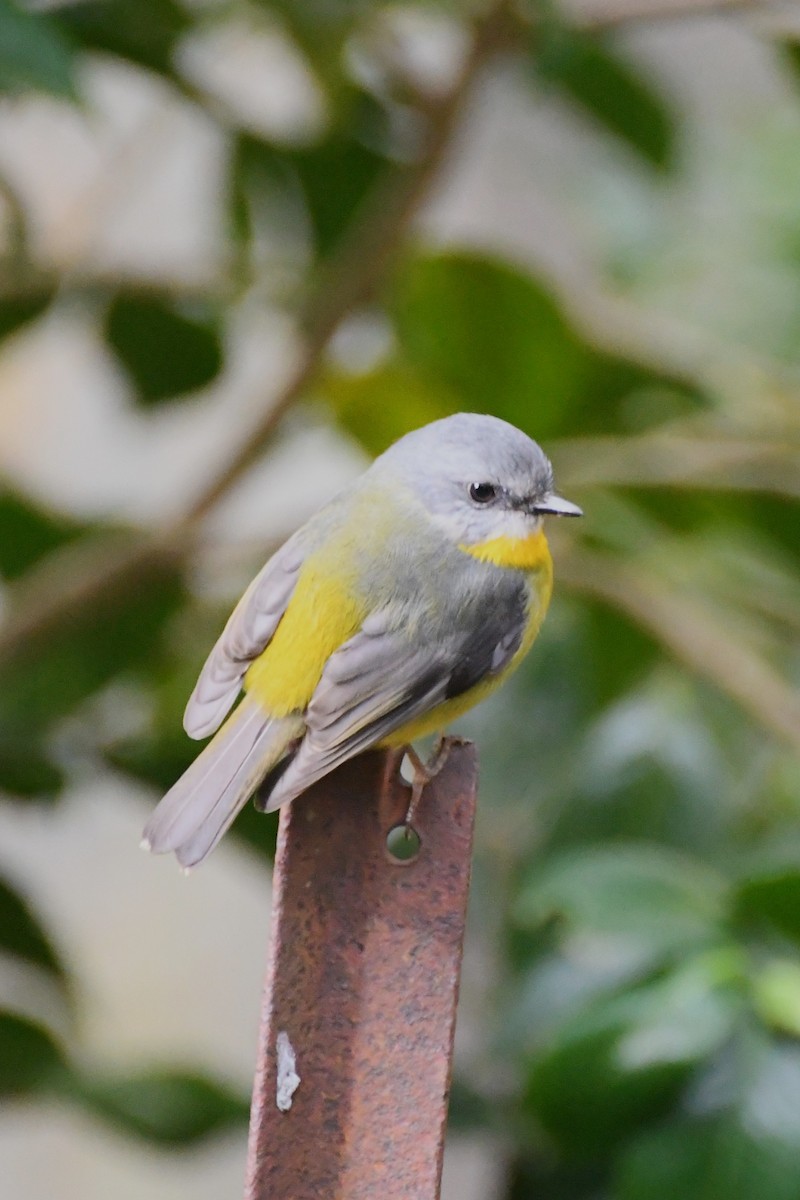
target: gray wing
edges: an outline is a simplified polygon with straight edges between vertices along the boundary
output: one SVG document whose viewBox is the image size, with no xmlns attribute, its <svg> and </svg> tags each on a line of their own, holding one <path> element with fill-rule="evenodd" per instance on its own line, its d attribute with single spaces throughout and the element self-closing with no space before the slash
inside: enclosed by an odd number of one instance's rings
<svg viewBox="0 0 800 1200">
<path fill-rule="evenodd" d="M 407 630 L 397 628 L 397 615 L 389 608 L 369 616 L 358 633 L 330 658 L 305 715 L 307 732 L 295 756 L 278 781 L 266 805 L 270 811 L 289 801 L 343 762 L 378 743 L 399 728 L 443 702 L 460 695 L 485 678 L 500 673 L 519 648 L 527 621 L 527 590 L 522 582 L 498 604 L 495 596 L 472 628 L 444 633 L 439 639 L 412 637 Z"/>
<path fill-rule="evenodd" d="M 252 661 L 264 650 L 274 634 L 295 587 L 306 553 L 304 540 L 296 533 L 271 558 L 249 586 L 234 610 L 202 669 L 184 713 L 184 728 L 192 738 L 202 738 L 214 732 L 227 714 L 238 696 L 244 675 Z"/>
</svg>

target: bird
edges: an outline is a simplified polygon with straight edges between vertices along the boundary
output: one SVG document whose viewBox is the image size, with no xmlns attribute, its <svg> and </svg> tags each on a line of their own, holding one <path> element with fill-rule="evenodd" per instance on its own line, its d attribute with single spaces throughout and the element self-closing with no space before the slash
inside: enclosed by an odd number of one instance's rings
<svg viewBox="0 0 800 1200">
<path fill-rule="evenodd" d="M 145 826 L 142 847 L 157 853 L 173 852 L 184 870 L 204 861 L 252 795 L 261 811 L 272 811 L 291 801 L 345 761 L 369 749 L 408 747 L 418 773 L 415 799 L 430 776 L 411 743 L 444 729 L 508 678 L 532 646 L 547 611 L 552 589 L 552 561 L 543 526 L 546 516 L 581 517 L 582 509 L 556 493 L 551 463 L 538 444 L 519 428 L 492 415 L 460 412 L 410 431 L 375 459 L 365 472 L 312 516 L 273 555 L 244 592 L 203 666 L 184 713 L 184 729 L 193 738 L 213 737 L 159 803 Z"/>
</svg>

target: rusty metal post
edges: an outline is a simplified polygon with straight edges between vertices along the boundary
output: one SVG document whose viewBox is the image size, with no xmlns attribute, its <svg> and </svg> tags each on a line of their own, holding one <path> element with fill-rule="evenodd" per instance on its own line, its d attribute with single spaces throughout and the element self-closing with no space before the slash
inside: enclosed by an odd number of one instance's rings
<svg viewBox="0 0 800 1200">
<path fill-rule="evenodd" d="M 386 834 L 403 820 L 409 794 L 385 754 L 371 753 L 350 762 L 282 812 L 275 869 L 273 931 L 252 1107 L 246 1200 L 436 1200 L 439 1192 L 464 924 L 469 881 L 476 791 L 476 759 L 471 745 L 454 744 L 444 768 L 427 787 L 414 822 L 422 843 L 416 858 L 400 865 L 387 851 Z"/>
</svg>

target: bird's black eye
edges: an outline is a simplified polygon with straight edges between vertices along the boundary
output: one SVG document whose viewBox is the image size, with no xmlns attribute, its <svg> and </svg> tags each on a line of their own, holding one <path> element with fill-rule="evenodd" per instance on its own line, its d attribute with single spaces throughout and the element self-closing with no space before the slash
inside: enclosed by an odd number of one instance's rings
<svg viewBox="0 0 800 1200">
<path fill-rule="evenodd" d="M 496 487 L 490 483 L 485 482 L 483 483 L 472 483 L 469 487 L 469 494 L 472 500 L 483 505 L 495 498 L 497 491 Z"/>
</svg>

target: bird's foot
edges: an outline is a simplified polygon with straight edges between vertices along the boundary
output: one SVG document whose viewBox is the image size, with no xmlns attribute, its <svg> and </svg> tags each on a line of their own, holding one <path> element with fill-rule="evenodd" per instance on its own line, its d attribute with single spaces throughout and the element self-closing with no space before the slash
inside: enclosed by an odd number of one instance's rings
<svg viewBox="0 0 800 1200">
<path fill-rule="evenodd" d="M 445 765 L 453 742 L 458 740 L 440 735 L 430 757 L 427 761 L 423 761 L 410 744 L 405 747 L 405 753 L 413 767 L 413 777 L 411 783 L 411 795 L 405 818 L 406 827 L 411 827 L 424 790 L 428 783 L 435 778 Z"/>
</svg>

